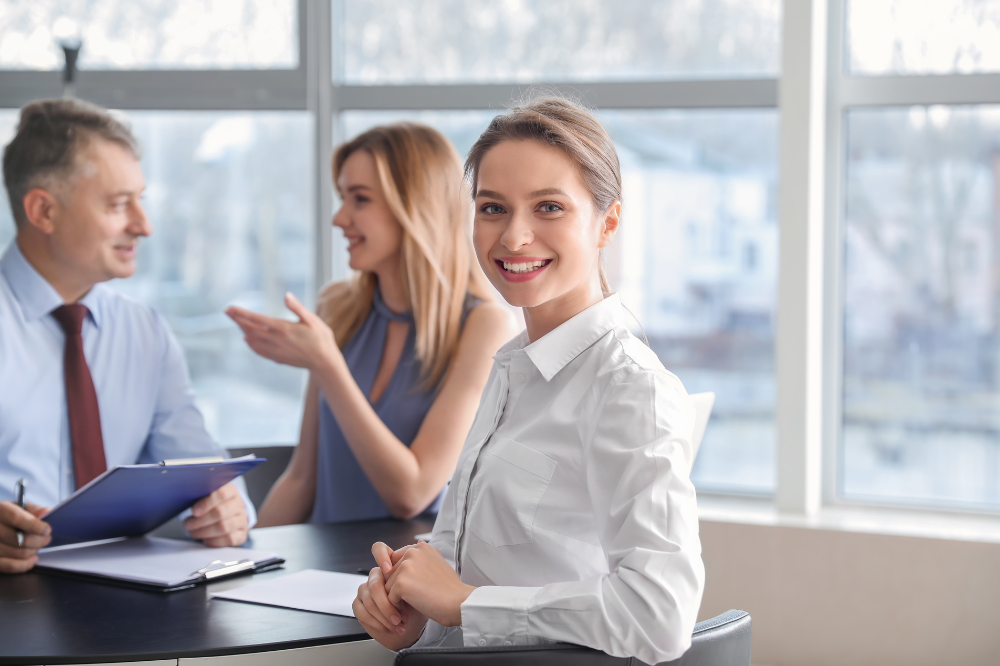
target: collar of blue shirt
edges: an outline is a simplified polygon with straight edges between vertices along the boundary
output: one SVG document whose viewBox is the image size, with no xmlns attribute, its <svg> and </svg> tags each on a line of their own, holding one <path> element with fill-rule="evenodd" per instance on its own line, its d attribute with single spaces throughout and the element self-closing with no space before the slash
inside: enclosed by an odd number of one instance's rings
<svg viewBox="0 0 1000 666">
<path fill-rule="evenodd" d="M 557 373 L 580 354 L 615 327 L 624 324 L 625 319 L 620 297 L 617 293 L 611 293 L 599 302 L 579 313 L 533 343 L 529 343 L 526 330 L 502 347 L 494 358 L 499 360 L 522 348 L 547 382 L 550 381 Z"/>
<path fill-rule="evenodd" d="M 9 285 L 22 311 L 25 320 L 34 321 L 48 315 L 56 308 L 63 305 L 63 299 L 51 284 L 29 263 L 20 250 L 18 243 L 14 240 L 0 261 L 0 271 Z M 88 308 L 93 323 L 100 328 L 106 296 L 103 285 L 97 284 L 79 302 Z"/>
</svg>

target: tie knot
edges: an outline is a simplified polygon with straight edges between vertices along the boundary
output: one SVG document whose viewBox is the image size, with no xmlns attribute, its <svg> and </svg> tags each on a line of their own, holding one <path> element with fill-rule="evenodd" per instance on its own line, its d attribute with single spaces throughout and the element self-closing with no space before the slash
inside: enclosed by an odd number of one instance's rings
<svg viewBox="0 0 1000 666">
<path fill-rule="evenodd" d="M 63 305 L 53 310 L 52 314 L 60 324 L 67 336 L 77 336 L 81 334 L 83 321 L 89 311 L 85 305 L 77 303 Z"/>
</svg>

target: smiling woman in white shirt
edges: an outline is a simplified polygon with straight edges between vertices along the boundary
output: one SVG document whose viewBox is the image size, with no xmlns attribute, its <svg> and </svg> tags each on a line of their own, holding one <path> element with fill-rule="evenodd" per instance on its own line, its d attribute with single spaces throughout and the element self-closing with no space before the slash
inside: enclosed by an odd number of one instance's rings
<svg viewBox="0 0 1000 666">
<path fill-rule="evenodd" d="M 500 349 L 430 540 L 394 551 L 379 542 L 372 548 L 377 563 L 354 603 L 355 614 L 372 637 L 393 650 L 413 645 L 522 645 L 550 641 L 569 642 L 652 663 L 678 658 L 689 646 L 704 586 L 695 491 L 689 478 L 693 408 L 682 384 L 628 328 L 619 296 L 610 293 L 600 253 L 614 238 L 621 216 L 621 178 L 618 157 L 606 131 L 586 109 L 561 98 L 547 97 L 528 102 L 495 119 L 473 147 L 465 164 L 475 201 L 474 245 L 485 274 L 508 302 L 523 309 L 527 329 Z"/>
</svg>

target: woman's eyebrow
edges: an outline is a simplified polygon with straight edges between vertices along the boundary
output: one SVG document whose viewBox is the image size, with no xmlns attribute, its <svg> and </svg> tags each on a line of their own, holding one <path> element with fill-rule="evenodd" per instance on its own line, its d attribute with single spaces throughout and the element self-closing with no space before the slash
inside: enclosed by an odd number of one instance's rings
<svg viewBox="0 0 1000 666">
<path fill-rule="evenodd" d="M 476 198 L 484 197 L 502 200 L 505 200 L 505 197 L 501 194 L 495 191 L 480 189 L 476 194 Z"/>
<path fill-rule="evenodd" d="M 547 188 L 531 192 L 528 196 L 528 198 L 535 198 L 539 197 L 556 195 L 569 196 L 566 192 L 558 188 Z"/>
<path fill-rule="evenodd" d="M 366 190 L 371 189 L 367 185 L 361 184 L 356 184 L 348 187 L 346 191 L 349 192 L 353 192 L 359 190 L 365 189 Z"/>
</svg>

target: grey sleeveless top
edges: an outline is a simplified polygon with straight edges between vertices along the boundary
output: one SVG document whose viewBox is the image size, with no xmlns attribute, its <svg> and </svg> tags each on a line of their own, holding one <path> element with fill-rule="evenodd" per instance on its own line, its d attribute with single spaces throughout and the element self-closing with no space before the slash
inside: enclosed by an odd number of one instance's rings
<svg viewBox="0 0 1000 666">
<path fill-rule="evenodd" d="M 406 446 L 410 446 L 436 396 L 440 383 L 427 390 L 419 390 L 421 364 L 415 357 L 415 330 L 412 313 L 396 314 L 386 307 L 377 288 L 369 315 L 342 350 L 349 369 L 363 393 L 369 395 L 381 360 L 389 321 L 404 321 L 410 324 L 404 348 L 390 381 L 384 392 L 372 406 L 390 431 Z M 316 493 L 311 522 L 321 523 L 393 517 L 391 513 L 356 460 L 322 392 L 320 402 Z M 468 314 L 481 300 L 467 294 L 462 319 L 463 327 Z M 426 510 L 437 512 L 443 495 L 443 490 Z"/>
</svg>

